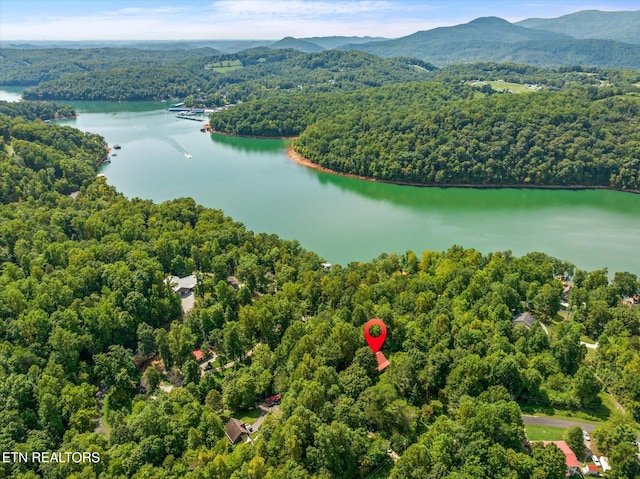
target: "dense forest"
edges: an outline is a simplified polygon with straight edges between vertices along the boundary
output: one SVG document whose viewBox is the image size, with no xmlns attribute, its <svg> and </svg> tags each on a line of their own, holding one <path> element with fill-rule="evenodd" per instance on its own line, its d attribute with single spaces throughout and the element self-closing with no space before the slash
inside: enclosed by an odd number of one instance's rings
<svg viewBox="0 0 640 479">
<path fill-rule="evenodd" d="M 135 67 L 148 67 L 177 64 L 191 58 L 199 58 L 208 57 L 221 53 L 211 48 L 157 50 L 134 48 L 12 48 L 3 47 L 0 51 L 0 58 L 2 66 L 0 70 L 0 84 L 11 86 L 30 86 L 43 82 L 57 79 L 66 75 Z"/>
<path fill-rule="evenodd" d="M 431 185 L 464 185 L 599 186 L 627 190 L 640 190 L 639 162 L 640 130 L 638 119 L 640 99 L 631 87 L 577 86 L 558 91 L 543 90 L 520 94 L 500 94 L 488 84 L 454 83 L 450 81 L 393 85 L 370 90 L 301 98 L 274 95 L 265 100 L 246 103 L 212 116 L 211 122 L 213 129 L 240 134 L 300 136 L 293 145 L 297 152 L 321 166 L 340 172 L 354 174 L 379 180 Z"/>
<path fill-rule="evenodd" d="M 515 258 L 509 251 L 486 254 L 453 245 L 449 250 L 383 254 L 373 261 L 326 268 L 319 257 L 294 242 L 248 231 L 219 212 L 184 198 L 159 204 L 121 196 L 92 170 L 106 147 L 101 137 L 40 121 L 49 117 L 51 106 L 2 105 L 0 156 L 0 319 L 0 450 L 5 451 L 89 451 L 99 454 L 100 462 L 63 463 L 2 462 L 1 477 L 29 478 L 367 478 L 383 469 L 390 478 L 565 478 L 564 457 L 556 447 L 526 443 L 520 408 L 549 407 L 565 410 L 599 410 L 605 386 L 631 415 L 614 415 L 593 433 L 601 452 L 611 457 L 610 479 L 633 478 L 639 471 L 633 454 L 634 426 L 630 416 L 640 419 L 640 310 L 621 303 L 640 290 L 637 275 L 617 272 L 610 281 L 606 270 L 587 272 L 539 252 Z M 228 419 L 253 415 L 255 404 L 276 393 L 282 396 L 280 405 L 267 415 L 250 443 L 231 444 L 224 434 Z M 383 349 L 391 364 L 382 374 L 362 335 L 362 325 L 373 316 L 382 319 L 389 329 Z M 180 299 L 165 278 L 192 273 L 198 276 L 195 308 L 181 318 Z M 233 360 L 232 367 L 201 371 L 191 352 L 196 348 L 217 354 L 221 365 Z M 570 321 L 558 315 L 563 287 L 557 275 L 571 275 L 574 285 L 569 298 Z M 548 325 L 548 335 L 537 321 L 530 328 L 512 325 L 513 314 L 527 310 Z M 412 85 L 430 102 L 467 93 Z M 580 340 L 587 335 L 601 345 L 590 360 Z M 25 108 L 41 120 L 20 117 Z M 396 463 L 389 458 L 388 448 L 400 456 Z"/>
<path fill-rule="evenodd" d="M 232 54 L 208 55 L 185 54 L 183 59 L 171 56 L 174 61 L 166 64 L 146 64 L 139 59 L 139 53 L 123 54 L 118 66 L 69 73 L 63 62 L 50 70 L 62 69 L 53 79 L 33 81 L 38 85 L 25 89 L 24 98 L 34 100 L 109 100 L 126 101 L 184 99 L 187 104 L 212 107 L 265 96 L 275 91 L 303 91 L 307 92 L 349 90 L 424 79 L 434 67 L 421 60 L 406 58 L 387 59 L 360 52 L 345 52 L 331 51 L 309 54 L 290 49 L 276 50 L 263 47 Z M 14 68 L 8 68 L 4 78 L 0 77 L 0 84 L 27 84 L 17 63 Z M 39 50 L 16 50 L 23 55 L 40 54 Z M 36 66 L 44 67 L 40 62 Z"/>
</svg>

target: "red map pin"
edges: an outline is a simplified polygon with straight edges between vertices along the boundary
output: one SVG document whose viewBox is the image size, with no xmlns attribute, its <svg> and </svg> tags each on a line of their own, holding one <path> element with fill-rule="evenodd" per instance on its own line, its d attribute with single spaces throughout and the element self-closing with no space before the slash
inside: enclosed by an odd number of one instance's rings
<svg viewBox="0 0 640 479">
<path fill-rule="evenodd" d="M 376 354 L 376 358 L 378 362 L 378 368 L 379 372 L 389 366 L 389 362 L 385 357 L 382 352 L 379 351 L 383 344 L 386 337 L 386 325 L 379 319 L 373 318 L 364 325 L 364 336 L 371 350 Z M 379 336 L 375 337 L 370 334 L 370 328 L 375 325 L 380 326 L 381 333 Z"/>
</svg>

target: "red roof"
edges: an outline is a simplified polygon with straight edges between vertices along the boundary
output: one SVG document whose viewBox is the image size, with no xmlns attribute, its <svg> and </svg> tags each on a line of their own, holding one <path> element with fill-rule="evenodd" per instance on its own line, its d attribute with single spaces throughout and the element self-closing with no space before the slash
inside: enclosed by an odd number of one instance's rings
<svg viewBox="0 0 640 479">
<path fill-rule="evenodd" d="M 588 467 L 589 471 L 594 472 L 599 472 L 599 467 L 594 464 L 588 464 Z"/>
<path fill-rule="evenodd" d="M 195 356 L 196 361 L 200 361 L 203 359 L 203 355 L 202 351 L 198 349 L 199 350 L 195 350 L 191 353 Z"/>
<path fill-rule="evenodd" d="M 554 444 L 564 453 L 566 466 L 569 468 L 572 467 L 576 468 L 580 466 L 576 456 L 565 441 L 544 441 L 543 443 L 545 446 L 549 444 Z"/>
</svg>

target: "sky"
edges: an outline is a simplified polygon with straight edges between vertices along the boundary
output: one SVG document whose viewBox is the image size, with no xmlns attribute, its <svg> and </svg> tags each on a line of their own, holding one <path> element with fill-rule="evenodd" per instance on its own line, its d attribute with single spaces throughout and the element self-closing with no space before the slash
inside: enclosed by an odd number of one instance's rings
<svg viewBox="0 0 640 479">
<path fill-rule="evenodd" d="M 395 38 L 441 26 L 452 26 L 485 16 L 497 16 L 513 22 L 532 17 L 551 18 L 582 10 L 593 9 L 612 11 L 640 10 L 640 0 L 367 0 L 0 0 L 0 41 L 69 40 L 228 40 L 246 39 L 277 40 L 287 36 L 302 38 L 317 36 L 373 36 Z"/>
</svg>

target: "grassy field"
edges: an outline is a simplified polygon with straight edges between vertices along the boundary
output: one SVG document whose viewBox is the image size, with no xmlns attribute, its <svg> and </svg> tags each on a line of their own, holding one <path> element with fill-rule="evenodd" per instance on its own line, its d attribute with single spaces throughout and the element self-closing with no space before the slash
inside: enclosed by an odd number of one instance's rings
<svg viewBox="0 0 640 479">
<path fill-rule="evenodd" d="M 525 428 L 527 438 L 531 441 L 550 441 L 563 440 L 564 433 L 565 429 L 556 427 L 546 426 L 531 425 L 527 425 Z"/>
<path fill-rule="evenodd" d="M 246 424 L 253 424 L 260 416 L 262 411 L 257 408 L 256 409 L 244 411 L 239 411 L 237 414 L 239 415 L 238 419 Z"/>
<path fill-rule="evenodd" d="M 548 407 L 521 406 L 522 413 L 545 417 L 572 420 L 595 424 L 599 424 L 607 420 L 613 415 L 619 413 L 616 408 L 612 398 L 607 392 L 602 392 L 598 394 L 601 403 L 601 407 L 590 410 L 567 410 L 555 409 Z"/>
<path fill-rule="evenodd" d="M 220 73 L 224 73 L 244 68 L 240 60 L 226 60 L 224 61 L 214 62 L 206 65 L 205 69 L 209 70 L 213 70 Z"/>
<path fill-rule="evenodd" d="M 506 90 L 512 93 L 525 93 L 535 91 L 530 89 L 523 85 L 515 83 L 495 81 L 482 81 L 478 82 L 471 82 L 471 85 L 480 85 L 489 84 L 493 89 L 497 91 L 501 91 Z"/>
<path fill-rule="evenodd" d="M 594 340 L 583 334 L 580 339 L 582 341 L 589 344 L 594 344 L 596 343 Z"/>
</svg>

